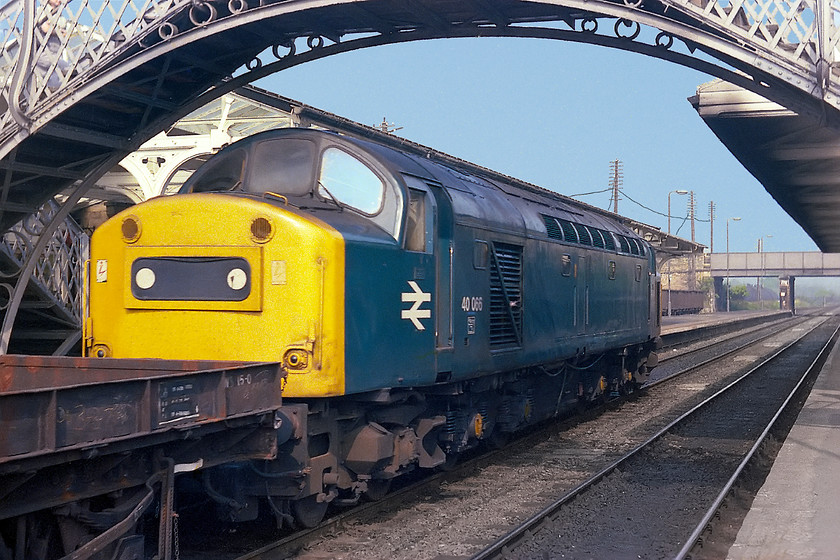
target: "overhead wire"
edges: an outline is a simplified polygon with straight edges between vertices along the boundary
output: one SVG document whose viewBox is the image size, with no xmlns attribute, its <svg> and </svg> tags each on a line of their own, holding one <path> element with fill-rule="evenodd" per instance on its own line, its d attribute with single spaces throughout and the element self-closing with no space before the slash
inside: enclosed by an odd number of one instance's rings
<svg viewBox="0 0 840 560">
<path fill-rule="evenodd" d="M 638 201 L 627 195 L 626 191 L 622 191 L 625 198 L 630 201 L 648 211 L 660 216 L 667 218 L 678 219 L 682 218 L 684 220 L 680 226 L 680 229 L 688 219 L 688 216 L 670 216 L 666 213 L 658 211 Z M 611 187 L 606 189 L 583 193 L 568 195 L 572 198 L 614 191 Z M 703 219 L 695 216 L 694 221 L 701 222 L 709 223 L 711 219 Z M 610 206 L 612 203 L 612 197 L 610 197 Z"/>
</svg>

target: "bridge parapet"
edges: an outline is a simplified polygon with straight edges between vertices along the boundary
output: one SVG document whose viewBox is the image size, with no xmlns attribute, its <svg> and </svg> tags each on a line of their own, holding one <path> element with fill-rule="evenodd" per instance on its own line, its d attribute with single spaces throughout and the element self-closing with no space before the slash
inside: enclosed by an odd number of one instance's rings
<svg viewBox="0 0 840 560">
<path fill-rule="evenodd" d="M 696 18 L 698 29 L 709 28 L 715 35 L 728 37 L 727 41 L 737 38 L 756 49 L 755 67 L 778 77 L 794 86 L 822 99 L 836 108 L 840 106 L 840 90 L 835 83 L 840 71 L 836 64 L 840 42 L 840 4 L 835 0 L 806 0 L 802 1 L 782 0 L 666 0 L 664 2 Z M 808 85 L 801 81 L 803 76 L 809 76 Z"/>
<path fill-rule="evenodd" d="M 177 27 L 168 21 L 185 5 L 189 5 L 191 0 L 11 0 L 0 8 L 0 37 L 3 47 L 0 53 L 0 83 L 3 87 L 3 101 L 6 105 L 0 126 L 8 133 L 9 125 L 16 124 L 25 127 L 68 92 L 67 88 L 70 84 L 84 81 L 108 63 L 128 51 L 136 49 L 138 41 L 147 46 L 177 33 Z"/>
<path fill-rule="evenodd" d="M 840 253 L 802 252 L 747 252 L 745 253 L 715 253 L 710 255 L 710 272 L 712 277 L 756 277 L 760 276 L 827 277 L 840 276 Z"/>
<path fill-rule="evenodd" d="M 144 142 L 196 108 L 244 84 L 301 63 L 353 50 L 394 43 L 453 37 L 523 37 L 573 41 L 627 50 L 685 65 L 729 81 L 840 130 L 840 74 L 835 61 L 840 44 L 840 0 L 436 0 L 57 0 L 6 0 L 0 8 L 0 181 L 0 231 L 6 231 L 58 193 L 67 192 L 67 205 L 75 204 L 95 181 Z M 42 234 L 47 240 L 65 217 L 60 211 Z M 15 285 L 15 301 L 26 285 L 22 281 Z"/>
<path fill-rule="evenodd" d="M 381 0 L 332 1 L 238 0 L 9 0 L 0 9 L 0 76 L 6 108 L 0 121 L 0 148 L 17 127 L 27 131 L 63 99 L 71 105 L 70 95 L 96 76 L 115 70 L 114 62 L 132 59 L 125 72 L 155 47 L 157 57 L 188 42 L 243 26 L 259 27 L 263 32 L 235 38 L 263 44 L 244 44 L 240 54 L 206 52 L 206 63 L 260 70 L 265 62 L 254 60 L 254 53 L 270 48 L 276 59 L 285 59 L 274 70 L 299 62 L 302 54 L 310 60 L 336 52 L 395 42 L 444 37 L 508 36 L 549 38 L 591 43 L 640 52 L 690 66 L 742 85 L 788 106 L 798 105 L 824 117 L 826 104 L 833 116 L 840 120 L 840 68 L 835 64 L 840 41 L 840 0 L 559 0 L 528 1 L 496 0 L 468 3 L 438 0 L 397 4 Z"/>
</svg>

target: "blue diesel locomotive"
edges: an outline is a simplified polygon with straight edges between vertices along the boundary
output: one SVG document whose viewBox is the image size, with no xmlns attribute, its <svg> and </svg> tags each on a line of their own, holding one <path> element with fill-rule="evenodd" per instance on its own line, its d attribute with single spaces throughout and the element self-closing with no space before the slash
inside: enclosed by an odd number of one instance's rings
<svg viewBox="0 0 840 560">
<path fill-rule="evenodd" d="M 177 195 L 150 200 L 118 214 L 95 232 L 92 241 L 89 312 L 85 335 L 86 355 L 101 357 L 281 361 L 286 373 L 281 444 L 275 461 L 219 467 L 197 475 L 230 520 L 252 519 L 262 503 L 282 521 L 310 527 L 321 519 L 329 503 L 353 504 L 363 495 L 374 498 L 386 491 L 393 478 L 412 469 L 439 467 L 482 441 L 496 446 L 521 427 L 573 411 L 586 403 L 635 390 L 656 364 L 660 325 L 659 284 L 652 248 L 614 215 L 521 182 L 366 140 L 311 129 L 285 129 L 262 133 L 227 146 L 197 171 Z"/>
</svg>

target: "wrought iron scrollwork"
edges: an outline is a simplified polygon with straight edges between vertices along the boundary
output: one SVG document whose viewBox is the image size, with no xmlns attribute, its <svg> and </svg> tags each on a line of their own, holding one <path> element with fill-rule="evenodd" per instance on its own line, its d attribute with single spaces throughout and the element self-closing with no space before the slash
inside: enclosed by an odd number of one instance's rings
<svg viewBox="0 0 840 560">
<path fill-rule="evenodd" d="M 158 28 L 158 34 L 160 38 L 165 41 L 170 39 L 178 34 L 179 30 L 175 24 L 171 22 L 163 22 Z"/>
<path fill-rule="evenodd" d="M 324 38 L 319 35 L 312 35 L 307 38 L 306 42 L 308 47 L 312 50 L 322 48 L 324 45 Z"/>
<path fill-rule="evenodd" d="M 341 10 L 342 2 L 331 3 L 290 2 L 275 0 L 64 0 L 56 10 L 45 0 L 6 0 L 0 11 L 0 38 L 5 46 L 0 53 L 0 97 L 7 108 L 0 116 L 0 137 L 9 137 L 15 129 L 28 129 L 32 115 L 43 111 L 53 97 L 66 93 L 73 84 L 88 82 L 100 68 L 113 68 L 111 61 L 134 48 L 147 49 L 187 34 L 192 29 L 206 29 L 218 23 L 221 32 L 236 26 L 237 16 L 254 23 L 253 12 L 260 10 L 278 22 L 298 10 L 328 13 L 332 9 Z M 565 15 L 554 20 L 556 30 L 568 24 L 575 33 L 563 38 L 604 44 L 605 24 L 626 44 L 642 41 L 644 28 L 658 33 L 650 46 L 671 50 L 677 38 L 725 61 L 721 68 L 736 67 L 750 75 L 760 61 L 759 79 L 767 79 L 768 67 L 775 76 L 781 69 L 788 83 L 801 88 L 805 95 L 815 95 L 840 106 L 840 66 L 836 60 L 840 47 L 840 0 L 751 0 L 745 3 L 728 0 L 659 0 L 653 3 L 642 0 L 588 0 L 582 14 L 576 0 L 544 0 Z M 411 13 L 405 22 L 398 18 L 411 8 L 395 9 L 393 30 L 385 29 L 378 37 L 358 32 L 359 24 L 354 22 L 353 29 L 311 32 L 274 44 L 266 43 L 274 57 L 285 65 L 355 48 L 348 43 L 364 46 L 405 40 L 407 36 L 430 37 L 483 35 L 492 29 L 502 35 L 529 36 L 521 24 L 552 23 L 540 1 L 533 2 L 536 18 L 528 14 L 529 1 L 516 8 L 524 13 L 520 21 L 490 0 L 485 14 L 479 4 L 465 20 L 449 21 L 446 3 L 427 0 L 420 18 Z M 47 22 L 61 26 L 59 41 L 46 37 Z M 389 19 L 386 13 L 371 17 L 370 28 L 376 29 Z M 252 61 L 242 63 L 246 68 L 263 70 L 272 64 Z M 464 26 L 461 21 L 491 21 L 495 25 Z M 297 58 L 305 48 L 310 56 Z M 49 39 L 57 48 L 43 46 Z"/>
<path fill-rule="evenodd" d="M 229 0 L 228 5 L 228 9 L 231 13 L 235 15 L 242 13 L 249 9 L 249 3 L 245 0 Z"/>
<path fill-rule="evenodd" d="M 655 45 L 662 48 L 666 49 L 670 49 L 673 45 L 674 41 L 674 36 L 664 32 L 661 32 L 656 35 L 655 41 Z"/>
<path fill-rule="evenodd" d="M 626 19 L 618 19 L 615 24 L 614 29 L 616 36 L 623 39 L 634 40 L 638 37 L 641 32 L 641 26 L 638 22 Z M 629 29 L 629 33 L 625 34 L 625 29 Z"/>
<path fill-rule="evenodd" d="M 215 6 L 211 3 L 200 0 L 193 0 L 192 5 L 189 9 L 189 18 L 192 24 L 199 27 L 208 25 L 218 18 L 218 12 Z"/>
<path fill-rule="evenodd" d="M 296 47 L 294 41 L 290 41 L 285 42 L 281 43 L 272 45 L 272 53 L 274 57 L 278 60 L 288 57 L 293 57 L 296 53 Z M 284 53 L 280 53 L 279 49 L 282 48 L 288 49 L 288 52 Z"/>
</svg>

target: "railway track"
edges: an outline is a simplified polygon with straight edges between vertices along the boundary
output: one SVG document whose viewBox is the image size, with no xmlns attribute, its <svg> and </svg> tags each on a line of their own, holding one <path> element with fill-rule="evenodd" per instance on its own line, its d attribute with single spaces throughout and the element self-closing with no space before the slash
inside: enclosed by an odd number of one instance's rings
<svg viewBox="0 0 840 560">
<path fill-rule="evenodd" d="M 679 417 L 641 445 L 613 463 L 477 555 L 472 560 L 535 558 L 543 557 L 584 558 L 598 557 L 675 558 L 718 557 L 722 550 L 703 550 L 703 536 L 721 505 L 761 447 L 774 434 L 786 433 L 799 411 L 788 412 L 786 421 L 780 421 L 791 403 L 803 400 L 837 337 L 840 320 L 832 318 L 812 325 L 743 375 Z"/>
<path fill-rule="evenodd" d="M 684 344 L 671 347 L 669 352 L 660 359 L 660 364 L 653 372 L 645 387 L 649 388 L 675 377 L 680 376 L 736 354 L 743 349 L 768 339 L 779 332 L 779 328 L 790 329 L 796 328 L 809 319 L 810 315 L 800 315 L 762 324 L 752 324 L 740 331 L 732 331 L 726 328 L 719 332 L 704 330 L 695 340 L 687 339 Z"/>
<path fill-rule="evenodd" d="M 497 538 L 588 478 L 630 451 L 731 376 L 743 371 L 751 356 L 768 352 L 778 345 L 764 327 L 750 330 L 747 337 L 752 345 L 722 360 L 728 364 L 696 370 L 683 381 L 659 381 L 647 390 L 645 398 L 608 404 L 600 409 L 536 431 L 513 443 L 501 452 L 491 453 L 469 460 L 450 473 L 439 473 L 392 493 L 384 501 L 362 506 L 333 517 L 314 530 L 297 533 L 245 553 L 235 551 L 229 545 L 233 538 L 221 537 L 222 544 L 204 543 L 202 550 L 182 552 L 181 558 L 231 559 L 299 558 L 304 559 L 344 558 L 435 558 L 442 555 L 468 557 L 493 543 Z M 696 343 L 690 354 L 670 361 L 671 375 L 682 368 L 679 364 L 699 361 L 696 353 L 703 352 Z M 746 343 L 727 336 L 726 341 L 714 340 L 716 348 L 705 352 L 721 353 L 720 344 L 744 348 Z M 795 318 L 772 327 L 776 331 L 792 332 L 805 318 Z M 258 538 L 245 537 L 243 533 L 236 538 L 266 543 L 273 539 L 264 533 Z"/>
</svg>

